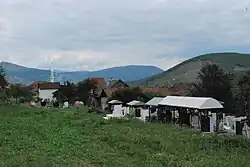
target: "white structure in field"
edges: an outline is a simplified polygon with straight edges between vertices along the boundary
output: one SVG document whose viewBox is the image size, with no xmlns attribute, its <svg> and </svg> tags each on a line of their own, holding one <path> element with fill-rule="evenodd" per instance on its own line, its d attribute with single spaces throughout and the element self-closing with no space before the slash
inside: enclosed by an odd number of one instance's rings
<svg viewBox="0 0 250 167">
<path fill-rule="evenodd" d="M 59 89 L 44 88 L 40 87 L 39 90 L 39 98 L 43 99 L 47 99 L 51 101 L 52 101 L 53 97 L 53 93 Z"/>
<path fill-rule="evenodd" d="M 145 121 L 146 121 L 146 120 L 149 116 L 149 112 L 148 108 L 147 108 L 145 103 L 140 101 L 134 100 L 126 104 L 129 106 L 129 113 L 133 113 L 133 112 L 135 113 L 135 117 L 140 120 Z"/>
<path fill-rule="evenodd" d="M 178 107 L 189 108 L 202 110 L 203 109 L 207 110 L 212 109 L 222 109 L 223 107 L 220 102 L 215 99 L 211 98 L 203 97 L 196 97 L 178 96 L 167 96 L 158 104 L 161 105 L 165 105 L 174 107 Z"/>
<path fill-rule="evenodd" d="M 107 119 L 114 118 L 121 118 L 125 116 L 125 115 L 122 105 L 114 105 L 114 109 L 112 113 L 113 114 L 107 114 L 105 118 L 104 116 L 103 118 L 109 120 Z"/>
<path fill-rule="evenodd" d="M 159 103 L 163 100 L 163 97 L 155 97 L 153 98 L 145 104 L 149 106 L 149 107 L 148 111 L 151 118 L 153 116 L 157 117 L 158 107 Z"/>
<path fill-rule="evenodd" d="M 222 109 L 223 107 L 219 101 L 215 99 L 207 97 L 194 97 L 176 96 L 166 96 L 158 105 L 171 107 L 184 108 L 194 110 L 195 110 L 195 112 L 199 113 L 199 116 L 191 116 L 190 114 L 191 125 L 195 128 L 205 127 L 205 131 L 212 132 L 216 131 L 217 122 L 216 118 L 217 120 L 216 112 L 214 112 L 214 109 L 219 110 L 217 109 Z M 205 121 L 201 122 L 201 121 L 201 117 L 203 117 Z M 205 112 L 206 113 L 208 114 L 206 116 Z"/>
<path fill-rule="evenodd" d="M 60 86 L 60 83 L 59 82 L 55 82 L 54 70 L 55 69 L 51 68 L 50 78 L 50 82 L 37 82 L 36 85 L 37 83 L 36 89 L 37 97 L 41 98 L 42 99 L 46 99 L 50 100 L 50 101 L 54 99 L 53 97 L 53 93 L 59 90 Z"/>
</svg>

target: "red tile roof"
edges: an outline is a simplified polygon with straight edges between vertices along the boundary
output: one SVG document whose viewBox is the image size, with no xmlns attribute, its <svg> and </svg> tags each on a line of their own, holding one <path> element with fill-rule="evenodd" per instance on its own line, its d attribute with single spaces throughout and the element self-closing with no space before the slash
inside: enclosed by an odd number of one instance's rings
<svg viewBox="0 0 250 167">
<path fill-rule="evenodd" d="M 151 92 L 156 93 L 163 96 L 174 95 L 188 95 L 190 92 L 192 88 L 192 84 L 176 84 L 172 86 L 162 86 L 146 87 L 139 87 L 141 88 L 143 92 Z"/>
<path fill-rule="evenodd" d="M 60 83 L 58 82 L 53 83 L 51 82 L 33 82 L 30 86 L 29 84 L 29 88 L 30 88 L 32 92 L 36 92 L 40 89 L 38 88 L 43 89 L 59 89 L 60 87 Z"/>
<path fill-rule="evenodd" d="M 90 81 L 92 81 L 99 86 L 103 86 L 106 85 L 105 79 L 103 78 L 89 78 Z"/>
<path fill-rule="evenodd" d="M 38 86 L 39 89 L 59 89 L 60 87 L 60 83 L 58 82 L 53 82 L 55 83 L 51 82 L 46 82 L 44 83 L 39 83 Z"/>
</svg>

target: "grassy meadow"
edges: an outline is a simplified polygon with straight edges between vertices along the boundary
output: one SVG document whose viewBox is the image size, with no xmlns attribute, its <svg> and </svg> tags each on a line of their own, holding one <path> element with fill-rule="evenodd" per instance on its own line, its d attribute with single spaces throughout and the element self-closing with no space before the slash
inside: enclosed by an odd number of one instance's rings
<svg viewBox="0 0 250 167">
<path fill-rule="evenodd" d="M 34 109 L 14 106 L 12 107 L 0 107 L 0 166 L 27 166 L 34 167 L 67 166 L 96 167 L 101 166 L 114 167 L 118 166 L 123 167 L 129 166 L 156 167 L 166 166 L 177 167 L 204 167 L 208 166 L 215 167 L 238 167 L 250 166 L 250 142 L 239 137 L 230 138 L 194 132 L 188 129 L 180 128 L 174 125 L 170 125 L 142 123 L 135 121 L 114 120 L 110 121 L 103 120 L 101 116 L 87 113 L 87 108 L 65 110 L 61 109 Z"/>
</svg>

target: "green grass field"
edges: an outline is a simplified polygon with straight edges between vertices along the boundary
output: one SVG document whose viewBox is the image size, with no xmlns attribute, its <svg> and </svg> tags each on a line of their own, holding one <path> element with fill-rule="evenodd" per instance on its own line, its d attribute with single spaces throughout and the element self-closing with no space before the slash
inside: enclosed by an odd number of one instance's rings
<svg viewBox="0 0 250 167">
<path fill-rule="evenodd" d="M 89 114 L 85 108 L 79 110 L 73 109 L 66 111 L 55 109 L 32 109 L 20 107 L 0 107 L 0 166 L 27 166 L 36 167 L 44 166 L 48 167 L 53 166 L 83 166 L 81 167 L 96 166 L 121 167 L 126 166 L 159 167 L 163 166 L 184 167 L 206 166 L 217 167 L 215 166 L 223 167 L 250 166 L 250 142 L 240 138 L 228 138 L 192 132 L 191 130 L 179 128 L 173 125 L 141 123 L 136 121 L 124 121 L 120 120 L 106 121 L 102 119 L 100 115 Z"/>
</svg>

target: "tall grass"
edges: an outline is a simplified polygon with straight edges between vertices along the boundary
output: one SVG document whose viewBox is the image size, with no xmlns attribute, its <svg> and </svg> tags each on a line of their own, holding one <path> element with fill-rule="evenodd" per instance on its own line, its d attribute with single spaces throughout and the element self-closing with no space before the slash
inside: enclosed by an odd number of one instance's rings
<svg viewBox="0 0 250 167">
<path fill-rule="evenodd" d="M 141 123 L 136 121 L 120 120 L 107 121 L 96 115 L 87 113 L 86 108 L 68 110 L 50 109 L 32 109 L 20 107 L 6 107 L 0 107 L 0 166 L 104 166 L 113 167 L 118 166 L 155 166 L 159 167 L 164 166 L 182 166 L 186 167 L 201 166 L 221 166 L 250 166 L 250 142 L 239 137 L 234 137 L 230 138 L 198 133 L 172 125 Z"/>
</svg>

